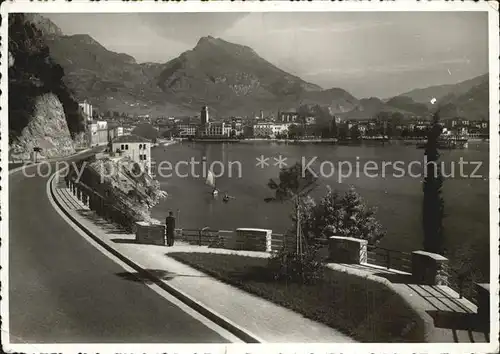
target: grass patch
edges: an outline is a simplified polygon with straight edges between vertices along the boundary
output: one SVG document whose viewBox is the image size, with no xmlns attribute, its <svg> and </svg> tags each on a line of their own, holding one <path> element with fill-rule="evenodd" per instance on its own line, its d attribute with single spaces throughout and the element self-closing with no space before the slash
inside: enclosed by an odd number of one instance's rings
<svg viewBox="0 0 500 354">
<path fill-rule="evenodd" d="M 322 279 L 314 284 L 304 285 L 274 280 L 267 267 L 268 259 L 235 255 L 204 253 L 187 253 L 177 252 L 168 254 L 172 258 L 189 265 L 217 279 L 299 313 L 310 319 L 323 323 L 344 333 L 361 342 L 423 342 L 423 332 L 419 316 L 398 296 L 383 284 L 327 268 Z"/>
</svg>

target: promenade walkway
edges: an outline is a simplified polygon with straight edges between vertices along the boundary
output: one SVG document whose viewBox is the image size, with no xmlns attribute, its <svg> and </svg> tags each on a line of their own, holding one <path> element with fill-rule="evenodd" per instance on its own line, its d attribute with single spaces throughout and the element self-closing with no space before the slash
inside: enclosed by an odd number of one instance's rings
<svg viewBox="0 0 500 354">
<path fill-rule="evenodd" d="M 331 263 L 328 267 L 362 277 L 368 277 L 373 281 L 384 283 L 405 299 L 423 317 L 428 329 L 426 336 L 428 342 L 441 343 L 482 343 L 489 342 L 489 333 L 480 328 L 476 315 L 478 307 L 465 298 L 460 298 L 459 294 L 447 286 L 417 284 L 412 281 L 410 273 L 393 269 L 389 269 L 369 264 L 335 264 Z"/>
<path fill-rule="evenodd" d="M 170 247 L 136 244 L 134 234 L 127 233 L 97 216 L 78 200 L 61 181 L 55 187 L 56 197 L 71 216 L 105 243 L 170 285 L 180 290 L 234 323 L 250 332 L 265 342 L 331 342 L 344 343 L 353 342 L 352 339 L 327 326 L 305 318 L 299 314 L 247 293 L 210 277 L 169 257 L 169 252 L 202 252 L 238 254 L 256 257 L 270 257 L 266 252 L 237 251 L 190 245 L 177 241 L 174 247 Z M 412 283 L 410 274 L 396 270 L 370 265 L 328 264 L 330 268 L 343 271 L 386 284 L 403 297 L 424 319 L 428 326 L 427 341 L 439 343 L 470 342 L 489 342 L 488 333 L 478 328 L 475 318 L 477 307 L 465 298 L 460 298 L 456 292 L 445 286 L 429 286 Z M 125 274 L 117 274 L 127 280 L 141 281 L 140 274 Z"/>
<path fill-rule="evenodd" d="M 208 249 L 208 247 L 192 246 L 178 242 L 172 247 L 139 244 L 135 243 L 135 235 L 128 233 L 97 216 L 78 200 L 66 187 L 63 180 L 56 183 L 57 179 L 53 180 L 55 197 L 70 216 L 80 224 L 90 231 L 102 241 L 149 272 L 218 314 L 257 337 L 260 341 L 270 343 L 299 342 L 342 343 L 355 342 L 351 338 L 329 327 L 306 318 L 299 314 L 221 282 L 175 260 L 167 256 L 169 252 L 203 252 L 236 253 L 232 251 L 219 249 Z M 126 281 L 141 281 L 146 282 L 151 281 L 139 273 L 130 273 L 124 272 L 116 275 Z M 260 257 L 269 257 L 268 253 L 239 251 L 238 254 Z"/>
</svg>

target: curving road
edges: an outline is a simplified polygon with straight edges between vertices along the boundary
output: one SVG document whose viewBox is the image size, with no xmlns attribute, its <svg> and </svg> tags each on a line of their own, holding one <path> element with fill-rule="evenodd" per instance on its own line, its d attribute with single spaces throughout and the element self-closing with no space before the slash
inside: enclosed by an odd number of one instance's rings
<svg viewBox="0 0 500 354">
<path fill-rule="evenodd" d="M 117 275 L 125 270 L 96 249 L 67 224 L 52 207 L 46 195 L 47 177 L 27 177 L 21 172 L 15 172 L 9 176 L 9 276 L 10 343 L 169 343 L 194 343 L 198 342 L 224 343 L 229 341 L 140 282 L 127 280 Z M 32 174 L 37 167 L 27 167 L 27 173 Z"/>
</svg>

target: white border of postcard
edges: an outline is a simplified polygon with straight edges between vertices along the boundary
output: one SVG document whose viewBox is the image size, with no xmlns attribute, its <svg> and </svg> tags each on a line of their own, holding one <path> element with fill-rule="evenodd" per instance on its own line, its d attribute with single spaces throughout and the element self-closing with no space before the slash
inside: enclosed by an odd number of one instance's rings
<svg viewBox="0 0 500 354">
<path fill-rule="evenodd" d="M 490 277 L 492 298 L 490 338 L 491 343 L 454 343 L 396 344 L 344 344 L 340 343 L 320 344 L 244 344 L 218 345 L 202 344 L 190 345 L 166 344 L 10 344 L 8 333 L 8 245 L 8 237 L 3 237 L 0 257 L 2 261 L 1 280 L 2 284 L 1 293 L 2 336 L 3 350 L 7 352 L 98 353 L 191 353 L 195 352 L 214 353 L 240 353 L 263 352 L 296 353 L 334 353 L 387 352 L 410 353 L 420 352 L 451 353 L 464 353 L 468 352 L 485 353 L 499 352 L 498 340 L 499 326 L 498 296 L 499 284 L 499 211 L 499 61 L 499 22 L 498 3 L 482 1 L 478 2 L 410 1 L 337 2 L 323 1 L 301 2 L 279 1 L 187 1 L 183 2 L 167 1 L 128 1 L 112 0 L 96 2 L 77 0 L 70 2 L 62 0 L 33 2 L 22 0 L 20 1 L 4 1 L 1 6 L 2 24 L 1 32 L 2 40 L 2 64 L 1 69 L 2 79 L 7 77 L 7 27 L 6 15 L 11 12 L 57 13 L 128 12 L 253 12 L 285 11 L 289 12 L 342 11 L 487 11 L 489 15 L 490 135 L 490 232 L 491 273 Z M 1 137 L 1 159 L 2 163 L 1 178 L 1 224 L 0 235 L 8 235 L 8 131 L 5 127 L 8 121 L 7 97 L 8 89 L 7 80 L 3 79 L 1 83 Z"/>
</svg>

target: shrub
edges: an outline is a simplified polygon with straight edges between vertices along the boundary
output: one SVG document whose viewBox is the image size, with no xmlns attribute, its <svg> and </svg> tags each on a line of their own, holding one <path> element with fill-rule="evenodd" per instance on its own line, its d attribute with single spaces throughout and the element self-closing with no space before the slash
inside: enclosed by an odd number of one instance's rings
<svg viewBox="0 0 500 354">
<path fill-rule="evenodd" d="M 272 255 L 268 261 L 268 268 L 275 280 L 280 281 L 291 282 L 305 284 L 312 284 L 319 280 L 323 277 L 324 269 L 324 263 L 319 255 L 317 248 L 310 246 L 301 254 L 297 253 L 296 250 L 292 250 L 282 249 Z"/>
<path fill-rule="evenodd" d="M 376 210 L 368 206 L 362 198 L 352 186 L 343 196 L 334 191 L 329 188 L 327 193 L 317 204 L 313 202 L 303 203 L 302 208 L 301 226 L 304 233 L 308 239 L 323 239 L 333 235 L 357 238 L 368 240 L 369 243 L 376 243 L 385 235 L 385 231 L 376 218 Z"/>
</svg>

